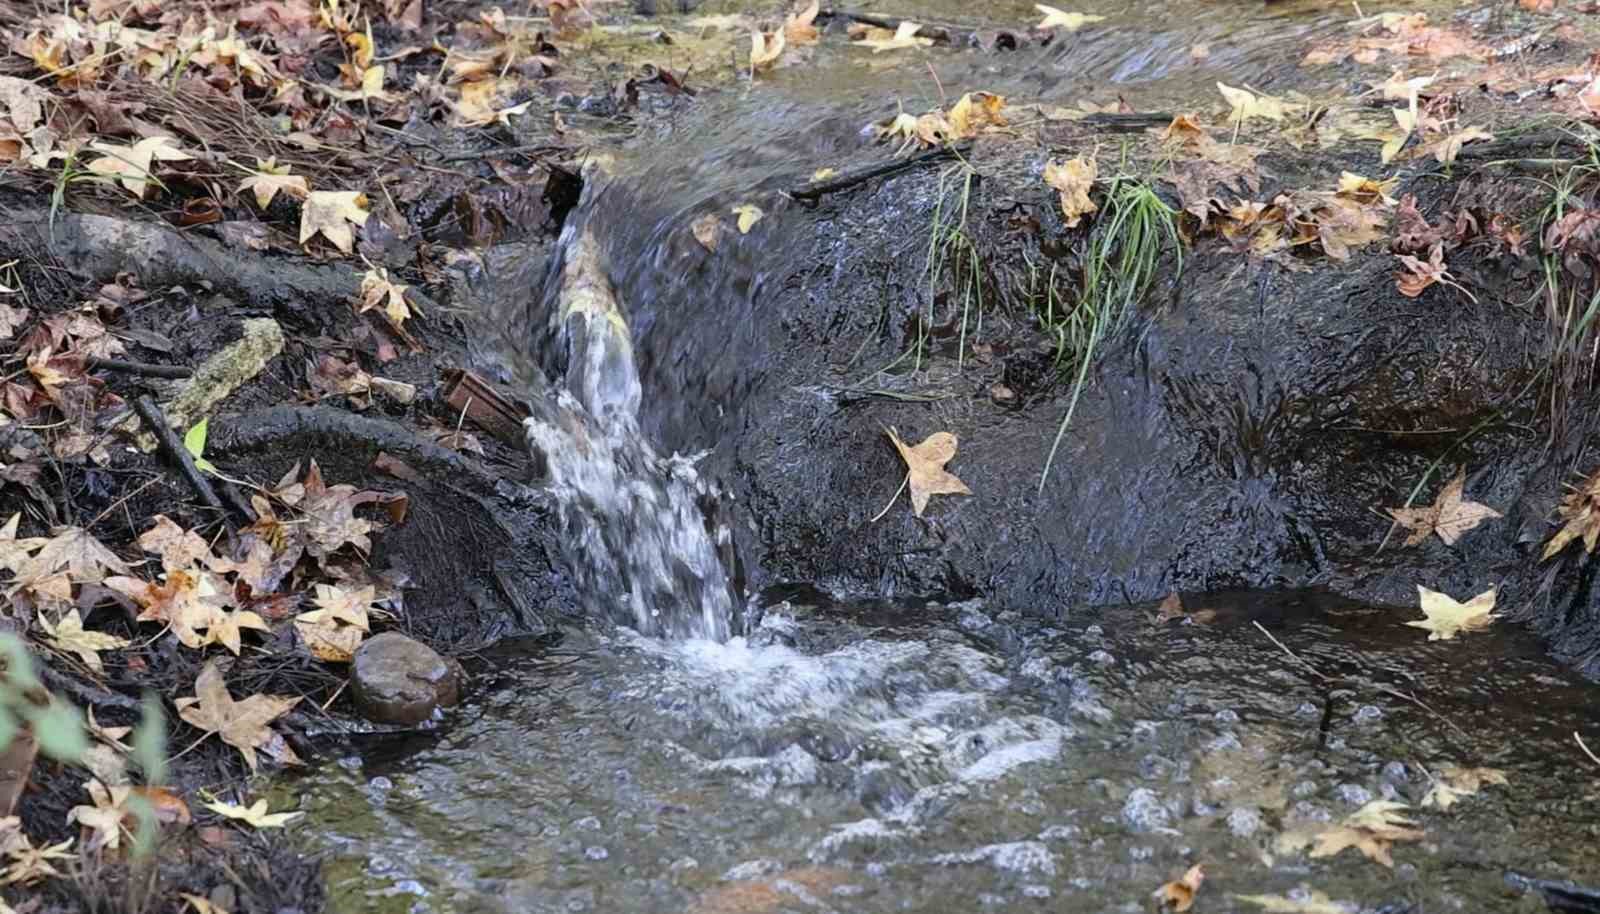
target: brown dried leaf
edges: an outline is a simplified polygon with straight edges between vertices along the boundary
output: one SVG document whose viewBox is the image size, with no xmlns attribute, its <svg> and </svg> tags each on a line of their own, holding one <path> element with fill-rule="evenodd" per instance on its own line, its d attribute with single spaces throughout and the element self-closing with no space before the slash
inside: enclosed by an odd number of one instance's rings
<svg viewBox="0 0 1600 914">
<path fill-rule="evenodd" d="M 176 699 L 180 716 L 186 723 L 208 733 L 217 733 L 224 742 L 237 748 L 253 772 L 257 769 L 256 749 L 288 765 L 301 762 L 280 735 L 271 730 L 269 724 L 289 711 L 299 703 L 300 697 L 252 695 L 241 701 L 235 701 L 228 690 L 215 659 L 206 664 L 195 683 L 196 696 Z"/>
<path fill-rule="evenodd" d="M 1463 468 L 1445 487 L 1431 506 L 1419 508 L 1390 508 L 1386 509 L 1396 522 L 1411 530 L 1405 545 L 1416 545 L 1435 533 L 1448 545 L 1453 545 L 1460 537 L 1486 520 L 1502 517 L 1501 513 L 1485 505 L 1464 499 L 1465 469 Z"/>
<path fill-rule="evenodd" d="M 910 493 L 915 515 L 921 517 L 931 496 L 937 494 L 953 494 L 972 495 L 970 488 L 943 467 L 956 455 L 958 440 L 954 434 L 947 432 L 934 433 L 915 446 L 908 446 L 891 427 L 887 434 L 907 465 Z"/>
<path fill-rule="evenodd" d="M 1051 161 L 1046 164 L 1043 176 L 1045 182 L 1058 191 L 1065 222 L 1068 227 L 1077 227 L 1083 216 L 1095 212 L 1097 207 L 1089 196 L 1097 175 L 1097 166 L 1093 157 L 1078 156 L 1063 163 Z"/>
</svg>

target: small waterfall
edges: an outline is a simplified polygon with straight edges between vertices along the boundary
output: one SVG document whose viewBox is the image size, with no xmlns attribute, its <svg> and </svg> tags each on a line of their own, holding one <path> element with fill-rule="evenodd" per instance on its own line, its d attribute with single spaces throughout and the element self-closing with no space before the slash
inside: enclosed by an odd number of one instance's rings
<svg viewBox="0 0 1600 914">
<path fill-rule="evenodd" d="M 659 455 L 639 431 L 641 389 L 628 325 L 606 276 L 595 237 L 583 219 L 572 218 L 559 239 L 561 273 L 549 307 L 551 339 L 565 358 L 565 386 L 558 388 L 525 424 L 529 449 L 543 458 L 568 537 L 568 558 L 592 612 L 602 612 L 646 635 L 725 641 L 733 631 L 737 609 L 735 591 L 727 570 L 732 550 L 730 529 L 716 518 L 721 493 L 695 470 L 699 456 Z"/>
</svg>

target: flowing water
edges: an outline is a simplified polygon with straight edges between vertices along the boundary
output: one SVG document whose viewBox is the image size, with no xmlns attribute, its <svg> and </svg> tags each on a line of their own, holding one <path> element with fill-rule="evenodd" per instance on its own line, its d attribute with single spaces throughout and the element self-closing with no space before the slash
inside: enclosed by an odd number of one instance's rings
<svg viewBox="0 0 1600 914">
<path fill-rule="evenodd" d="M 1539 911 L 1543 902 L 1508 889 L 1507 871 L 1548 879 L 1600 877 L 1600 779 L 1571 735 L 1600 732 L 1600 704 L 1514 629 L 1428 643 L 1393 614 L 1316 593 L 1191 595 L 1189 618 L 1159 620 L 1152 606 L 1073 611 L 1053 626 L 971 602 L 848 600 L 797 587 L 746 604 L 719 492 L 686 451 L 716 447 L 684 411 L 737 396 L 738 385 L 714 379 L 750 366 L 685 366 L 673 360 L 673 335 L 698 332 L 667 308 L 669 286 L 696 282 L 673 272 L 666 223 L 854 142 L 870 98 L 930 91 L 920 73 L 862 69 L 825 47 L 813 69 L 777 76 L 760 96 L 715 102 L 657 146 L 648 138 L 590 181 L 560 240 L 559 263 L 528 323 L 509 326 L 529 342 L 513 354 L 551 379 L 527 431 L 569 535 L 571 570 L 603 629 L 566 631 L 559 643 L 504 644 L 484 658 L 473 698 L 431 736 L 375 746 L 316 772 L 299 785 L 316 834 L 330 846 L 329 877 L 336 912 L 806 912 L 1145 911 L 1158 885 L 1201 862 L 1209 874 L 1197 911 L 1256 910 L 1235 895 L 1327 893 L 1350 911 Z M 1343 27 L 1348 15 L 1321 4 L 1132 3 L 1105 9 L 1107 28 L 1000 65 L 968 57 L 940 69 L 941 78 L 1069 102 L 1098 92 L 1157 97 L 1219 69 L 1241 82 L 1266 82 L 1305 37 Z M 1417 803 L 1450 765 L 1499 767 L 1508 779 L 1444 811 L 1416 810 L 1422 840 L 1396 845 L 1392 870 L 1350 852 L 1326 861 L 1281 844 L 1282 832 L 1322 828 L 1378 797 Z M 673 219 L 641 219 L 605 192 L 608 180 L 654 186 Z M 877 11 L 961 21 L 968 4 L 906 2 Z M 682 381 L 683 402 L 649 402 L 641 375 Z M 983 15 L 1008 24 L 1028 20 L 1031 3 L 997 3 Z M 749 297 L 715 302 L 728 325 L 750 318 Z M 759 287 L 761 264 L 732 260 L 748 276 L 704 288 Z M 619 302 L 617 288 L 663 293 Z"/>
</svg>

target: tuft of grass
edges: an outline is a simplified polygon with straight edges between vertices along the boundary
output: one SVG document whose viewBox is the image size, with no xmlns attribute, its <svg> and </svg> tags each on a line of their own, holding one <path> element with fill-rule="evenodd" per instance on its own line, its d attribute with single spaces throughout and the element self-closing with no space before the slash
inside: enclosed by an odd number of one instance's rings
<svg viewBox="0 0 1600 914">
<path fill-rule="evenodd" d="M 1080 285 L 1074 303 L 1065 307 L 1057 293 L 1056 270 L 1052 268 L 1042 304 L 1036 299 L 1036 313 L 1043 325 L 1057 337 L 1057 363 L 1069 368 L 1074 376 L 1071 398 L 1049 452 L 1038 485 L 1042 494 L 1055 458 L 1087 381 L 1089 370 L 1107 340 L 1128 326 L 1155 279 L 1164 252 L 1169 246 L 1177 255 L 1177 271 L 1182 271 L 1182 250 L 1176 222 L 1176 211 L 1169 207 L 1148 183 L 1127 175 L 1108 178 L 1101 215 L 1091 232 Z"/>
<path fill-rule="evenodd" d="M 929 246 L 924 274 L 928 289 L 927 313 L 915 346 L 916 367 L 920 368 L 928 337 L 936 323 L 936 302 L 941 282 L 947 278 L 956 293 L 960 315 L 958 354 L 958 369 L 964 366 L 965 349 L 970 325 L 973 335 L 981 334 L 984 306 L 984 275 L 983 260 L 968 227 L 969 210 L 976 173 L 969 164 L 962 162 L 941 173 L 936 203 L 932 216 Z"/>
<path fill-rule="evenodd" d="M 1561 252 L 1546 250 L 1543 254 L 1543 296 L 1549 332 L 1545 365 L 1541 371 L 1550 373 L 1549 404 L 1552 436 L 1558 434 L 1566 425 L 1572 399 L 1593 386 L 1600 349 L 1600 283 L 1590 283 L 1585 287 L 1565 281 Z M 1550 201 L 1539 217 L 1539 242 L 1543 242 L 1549 229 L 1575 208 L 1592 208 L 1593 202 L 1585 199 L 1585 193 L 1592 194 L 1600 180 L 1600 136 L 1589 130 L 1579 138 L 1587 148 L 1587 157 L 1555 173 L 1550 181 L 1544 182 L 1551 192 Z"/>
</svg>

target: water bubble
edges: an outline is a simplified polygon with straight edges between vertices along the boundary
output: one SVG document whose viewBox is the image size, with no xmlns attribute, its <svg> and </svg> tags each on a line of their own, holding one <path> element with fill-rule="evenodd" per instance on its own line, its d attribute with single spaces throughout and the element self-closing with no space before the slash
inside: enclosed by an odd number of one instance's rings
<svg viewBox="0 0 1600 914">
<path fill-rule="evenodd" d="M 1335 789 L 1335 795 L 1344 802 L 1356 806 L 1360 806 L 1374 799 L 1371 791 L 1363 786 L 1352 783 L 1341 783 Z"/>
<path fill-rule="evenodd" d="M 1384 716 L 1383 710 L 1375 705 L 1361 705 L 1353 715 L 1353 720 L 1357 725 L 1368 726 L 1381 722 Z"/>
<path fill-rule="evenodd" d="M 589 846 L 584 849 L 584 854 L 586 858 L 596 861 L 601 861 L 607 859 L 610 855 L 608 849 L 602 846 Z"/>
</svg>

